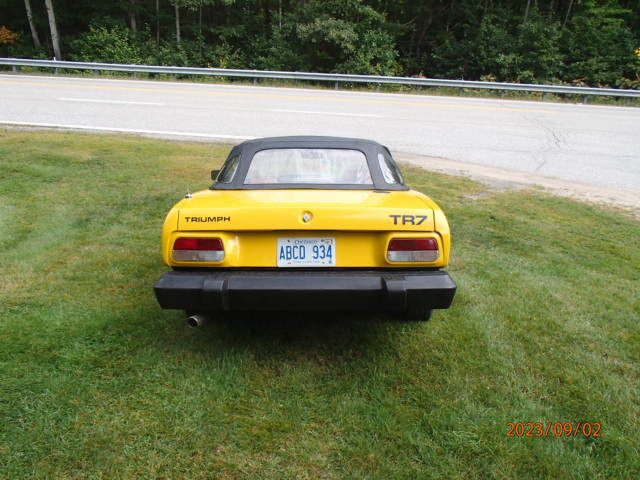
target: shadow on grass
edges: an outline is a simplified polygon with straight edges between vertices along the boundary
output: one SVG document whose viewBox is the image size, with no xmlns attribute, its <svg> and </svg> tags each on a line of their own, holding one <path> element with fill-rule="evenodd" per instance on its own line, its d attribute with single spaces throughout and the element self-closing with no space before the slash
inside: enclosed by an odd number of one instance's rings
<svg viewBox="0 0 640 480">
<path fill-rule="evenodd" d="M 180 313 L 176 312 L 168 322 L 176 321 L 176 325 L 168 325 L 170 336 L 176 335 L 173 339 L 167 338 L 175 347 L 201 353 L 208 352 L 213 356 L 231 352 L 247 352 L 257 363 L 288 362 L 309 362 L 329 365 L 355 361 L 367 360 L 374 362 L 379 355 L 394 352 L 400 337 L 409 330 L 425 326 L 420 324 L 402 323 L 392 316 L 377 314 L 286 312 L 250 312 L 219 315 L 203 326 L 195 329 L 186 326 Z"/>
</svg>

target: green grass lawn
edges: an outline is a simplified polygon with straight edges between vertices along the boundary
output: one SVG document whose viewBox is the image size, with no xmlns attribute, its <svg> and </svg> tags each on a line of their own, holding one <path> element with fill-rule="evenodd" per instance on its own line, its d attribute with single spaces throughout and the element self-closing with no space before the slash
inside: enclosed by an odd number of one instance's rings
<svg viewBox="0 0 640 480">
<path fill-rule="evenodd" d="M 208 187 L 209 170 L 220 164 L 229 147 L 113 136 L 0 130 L 0 478 L 147 479 L 287 478 L 639 478 L 640 463 L 640 223 L 623 214 L 530 191 L 495 192 L 467 179 L 407 169 L 408 183 L 438 200 L 449 217 L 455 241 L 450 271 L 460 286 L 452 309 L 437 312 L 428 324 L 401 323 L 387 316 L 307 315 L 261 315 L 216 322 L 196 331 L 184 326 L 182 312 L 160 310 L 151 286 L 166 269 L 160 258 L 160 232 L 165 212 L 186 192 Z M 601 437 L 508 437 L 508 422 L 600 422 Z"/>
</svg>

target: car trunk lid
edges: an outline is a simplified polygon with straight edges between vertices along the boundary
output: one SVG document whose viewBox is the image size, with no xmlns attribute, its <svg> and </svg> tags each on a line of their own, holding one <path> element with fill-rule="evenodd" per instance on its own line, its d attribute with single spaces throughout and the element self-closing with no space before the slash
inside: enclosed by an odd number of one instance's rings
<svg viewBox="0 0 640 480">
<path fill-rule="evenodd" d="M 179 204 L 178 231 L 238 231 L 285 230 L 312 231 L 327 230 L 360 231 L 434 231 L 433 204 L 429 198 L 412 191 L 334 190 L 235 190 L 231 191 L 205 191 L 194 194 L 192 198 L 185 199 Z"/>
</svg>

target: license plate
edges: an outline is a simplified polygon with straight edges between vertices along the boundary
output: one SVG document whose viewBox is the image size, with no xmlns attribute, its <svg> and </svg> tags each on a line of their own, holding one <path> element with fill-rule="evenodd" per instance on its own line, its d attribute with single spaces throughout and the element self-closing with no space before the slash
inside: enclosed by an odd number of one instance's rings
<svg viewBox="0 0 640 480">
<path fill-rule="evenodd" d="M 277 263 L 278 267 L 328 267 L 336 265 L 336 251 L 335 238 L 278 238 L 277 251 Z"/>
</svg>

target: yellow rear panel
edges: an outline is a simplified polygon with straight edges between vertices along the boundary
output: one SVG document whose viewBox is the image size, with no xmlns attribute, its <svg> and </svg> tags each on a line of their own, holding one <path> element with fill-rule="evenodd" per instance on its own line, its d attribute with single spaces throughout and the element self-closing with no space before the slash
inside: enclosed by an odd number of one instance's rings
<svg viewBox="0 0 640 480">
<path fill-rule="evenodd" d="M 277 238 L 328 237 L 336 239 L 336 267 L 367 268 L 394 268 L 411 266 L 440 267 L 447 265 L 450 247 L 450 232 L 444 216 L 435 202 L 418 192 L 409 191 L 380 192 L 369 190 L 235 190 L 231 191 L 205 191 L 194 194 L 193 198 L 180 201 L 168 214 L 163 231 L 163 259 L 168 265 L 179 267 L 241 267 L 272 268 L 277 266 Z M 386 258 L 387 245 L 392 237 L 435 237 L 441 250 L 437 261 L 425 263 L 391 263 Z M 225 259 L 219 263 L 176 262 L 171 258 L 173 244 L 178 236 L 222 238 L 225 249 Z"/>
<path fill-rule="evenodd" d="M 437 233 L 377 232 L 318 231 L 301 232 L 295 231 L 245 232 L 220 232 L 173 232 L 165 244 L 164 258 L 170 266 L 258 267 L 263 268 L 277 266 L 277 238 L 331 237 L 336 239 L 336 267 L 367 268 L 416 266 L 416 263 L 399 263 L 386 261 L 387 245 L 392 237 L 435 237 L 443 254 L 443 241 Z M 189 236 L 220 237 L 225 245 L 225 259 L 219 263 L 177 262 L 171 260 L 171 247 L 178 236 Z M 420 266 L 444 266 L 445 255 L 441 255 L 437 262 L 421 263 Z"/>
</svg>

